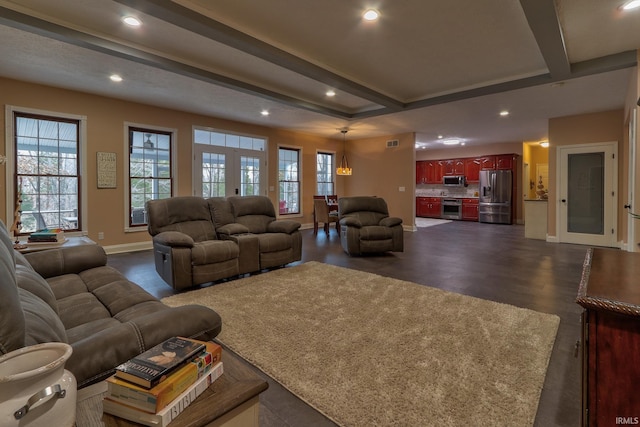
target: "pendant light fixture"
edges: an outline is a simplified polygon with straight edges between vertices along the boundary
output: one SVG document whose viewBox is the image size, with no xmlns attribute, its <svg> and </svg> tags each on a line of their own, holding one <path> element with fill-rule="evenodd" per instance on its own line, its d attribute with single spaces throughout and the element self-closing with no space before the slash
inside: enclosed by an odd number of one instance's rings
<svg viewBox="0 0 640 427">
<path fill-rule="evenodd" d="M 343 135 L 343 153 L 341 161 L 339 166 L 336 170 L 336 174 L 345 176 L 352 175 L 352 168 L 348 164 L 346 156 L 346 134 L 348 131 L 348 129 L 344 128 L 340 130 Z"/>
</svg>

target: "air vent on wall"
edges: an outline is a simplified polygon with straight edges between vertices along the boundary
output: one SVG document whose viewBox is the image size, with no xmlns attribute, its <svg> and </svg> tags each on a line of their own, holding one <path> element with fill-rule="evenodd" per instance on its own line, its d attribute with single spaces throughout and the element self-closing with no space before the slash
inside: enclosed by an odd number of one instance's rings
<svg viewBox="0 0 640 427">
<path fill-rule="evenodd" d="M 399 145 L 399 140 L 388 140 L 386 143 L 386 147 L 388 148 L 392 148 L 400 146 Z"/>
</svg>

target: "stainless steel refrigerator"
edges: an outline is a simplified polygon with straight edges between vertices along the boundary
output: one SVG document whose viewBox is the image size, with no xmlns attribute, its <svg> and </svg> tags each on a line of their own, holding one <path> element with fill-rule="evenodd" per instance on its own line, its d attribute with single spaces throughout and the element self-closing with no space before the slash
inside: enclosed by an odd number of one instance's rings
<svg viewBox="0 0 640 427">
<path fill-rule="evenodd" d="M 479 207 L 479 222 L 489 223 L 512 224 L 512 170 L 480 170 Z"/>
</svg>

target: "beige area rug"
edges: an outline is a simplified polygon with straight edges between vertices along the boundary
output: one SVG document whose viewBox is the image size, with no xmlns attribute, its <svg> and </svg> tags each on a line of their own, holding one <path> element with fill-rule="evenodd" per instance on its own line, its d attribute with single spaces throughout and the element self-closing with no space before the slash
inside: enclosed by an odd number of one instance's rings
<svg viewBox="0 0 640 427">
<path fill-rule="evenodd" d="M 445 224 L 453 221 L 449 220 L 439 219 L 432 218 L 417 218 L 415 219 L 416 227 L 420 228 L 424 228 L 438 225 Z"/>
<path fill-rule="evenodd" d="M 224 320 L 219 340 L 338 424 L 344 426 L 532 426 L 559 322 L 556 316 L 452 293 L 412 283 L 316 262 L 307 263 L 216 285 L 162 299 L 170 306 L 198 303 L 215 309 Z"/>
</svg>

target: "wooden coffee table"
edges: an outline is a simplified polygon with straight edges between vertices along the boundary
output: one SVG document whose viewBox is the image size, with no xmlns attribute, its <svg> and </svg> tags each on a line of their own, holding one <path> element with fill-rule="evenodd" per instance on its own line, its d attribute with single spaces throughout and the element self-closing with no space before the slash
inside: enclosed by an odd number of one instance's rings
<svg viewBox="0 0 640 427">
<path fill-rule="evenodd" d="M 215 427 L 258 427 L 259 394 L 268 388 L 268 383 L 255 373 L 234 355 L 223 350 L 223 357 L 224 373 L 201 395 L 186 408 L 169 426 L 198 427 L 204 426 Z M 115 427 L 138 426 L 138 424 L 107 414 L 102 414 L 102 399 L 104 393 L 78 402 L 76 426 L 96 426 Z"/>
</svg>

